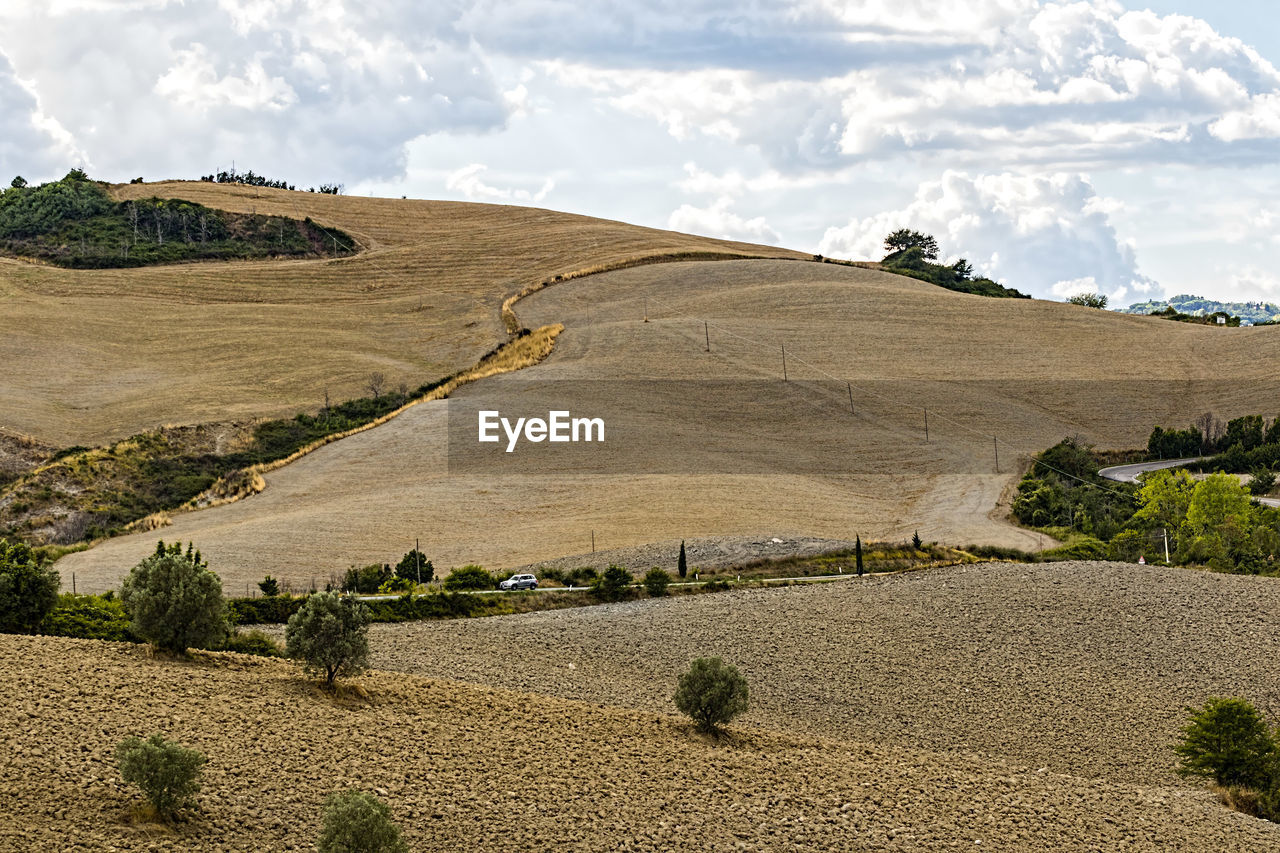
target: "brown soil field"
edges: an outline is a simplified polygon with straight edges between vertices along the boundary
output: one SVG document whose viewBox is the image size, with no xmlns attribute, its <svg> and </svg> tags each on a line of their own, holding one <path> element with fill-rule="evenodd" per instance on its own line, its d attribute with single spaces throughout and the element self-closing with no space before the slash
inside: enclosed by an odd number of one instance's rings
<svg viewBox="0 0 1280 853">
<path fill-rule="evenodd" d="M 847 735 L 831 740 L 738 725 L 720 742 L 698 735 L 672 715 L 636 711 L 393 673 L 372 672 L 358 681 L 366 697 L 336 701 L 310 684 L 289 663 L 205 653 L 191 663 L 152 659 L 144 648 L 88 641 L 0 636 L 0 669 L 6 713 L 0 721 L 0 851 L 273 851 L 313 849 L 326 795 L 353 786 L 385 798 L 411 850 L 766 850 L 933 851 L 942 849 L 1252 851 L 1280 849 L 1280 827 L 1230 812 L 1205 791 L 1186 786 L 1123 783 L 1065 775 L 973 754 L 928 752 L 908 745 L 878 746 Z M 138 821 L 139 792 L 120 780 L 112 755 L 121 738 L 158 731 L 208 755 L 198 807 L 172 828 Z"/>
<path fill-rule="evenodd" d="M 670 685 L 694 656 L 721 655 L 741 669 L 752 687 L 747 721 L 760 726 L 823 737 L 972 753 L 1075 776 L 1141 784 L 1174 784 L 1176 759 L 1170 750 L 1190 707 L 1216 695 L 1245 695 L 1272 719 L 1280 718 L 1280 580 L 1134 564 L 1072 562 L 1045 564 L 974 564 L 794 587 L 755 589 L 473 620 L 372 626 L 371 640 L 375 667 L 659 712 L 670 705 Z"/>
<path fill-rule="evenodd" d="M 556 274 L 658 254 L 706 251 L 800 258 L 790 251 L 720 241 L 532 208 L 430 201 L 371 199 L 198 182 L 165 182 L 114 187 L 117 198 L 172 196 L 231 211 L 305 217 L 354 235 L 365 250 L 353 257 L 335 260 L 199 263 L 124 270 L 76 271 L 0 258 L 0 422 L 0 427 L 53 445 L 98 445 L 167 423 L 186 424 L 284 415 L 320 407 L 327 389 L 334 401 L 366 395 L 363 385 L 370 372 L 383 372 L 390 388 L 403 382 L 411 387 L 468 366 L 505 337 L 499 309 L 504 298 Z"/>
<path fill-rule="evenodd" d="M 672 549 L 683 538 L 739 537 L 907 540 L 916 529 L 924 539 L 959 545 L 975 542 L 1037 548 L 1040 538 L 1007 523 L 1003 506 L 1026 458 L 1070 434 L 1111 449 L 1143 445 L 1153 424 L 1182 425 L 1206 410 L 1225 418 L 1254 411 L 1278 381 L 1269 367 L 1280 353 L 1280 329 L 1215 329 L 1049 302 L 973 297 L 874 270 L 822 264 L 757 260 L 667 264 L 616 271 L 553 285 L 517 303 L 523 325 L 566 324 L 554 354 L 537 367 L 460 389 L 447 403 L 421 405 L 369 433 L 336 443 L 268 476 L 265 492 L 245 502 L 176 518 L 161 536 L 197 542 L 234 591 L 270 572 L 299 586 L 369 562 L 395 562 L 417 537 L 439 568 L 475 561 L 497 570 L 589 551 L 593 530 L 598 548 L 616 551 L 662 542 Z M 626 441 L 597 445 L 591 456 L 561 456 L 541 467 L 489 461 L 468 469 L 468 451 L 449 453 L 448 411 L 493 399 L 516 409 L 546 404 L 546 388 L 566 389 L 575 404 L 614 406 L 637 381 L 644 390 L 618 416 L 624 429 L 647 434 L 646 457 Z M 59 562 L 66 580 L 72 571 L 88 590 L 109 587 L 154 546 L 154 533 L 119 538 Z M 726 397 L 699 396 L 699 383 L 727 383 Z M 781 381 L 780 346 L 790 358 L 787 382 Z M 996 474 L 992 436 L 998 436 L 1001 468 Z M 930 441 L 924 441 L 923 408 L 930 412 Z M 697 446 L 706 438 L 720 453 L 709 456 Z M 713 351 L 706 353 L 704 321 L 709 323 Z"/>
</svg>

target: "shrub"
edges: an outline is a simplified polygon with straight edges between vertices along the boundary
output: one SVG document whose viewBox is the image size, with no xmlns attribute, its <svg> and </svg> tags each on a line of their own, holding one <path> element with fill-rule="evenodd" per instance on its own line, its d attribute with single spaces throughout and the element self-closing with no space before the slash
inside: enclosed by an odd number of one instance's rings
<svg viewBox="0 0 1280 853">
<path fill-rule="evenodd" d="M 1082 293 L 1071 296 L 1067 299 L 1067 303 L 1101 309 L 1106 309 L 1108 302 L 1108 298 L 1104 295 L 1096 293 Z"/>
<path fill-rule="evenodd" d="M 1140 532 L 1132 530 L 1125 530 L 1115 535 L 1109 544 L 1110 558 L 1114 560 L 1126 562 L 1136 562 L 1140 557 L 1144 556 L 1144 552 L 1148 545 L 1148 537 Z"/>
<path fill-rule="evenodd" d="M 1182 741 L 1172 747 L 1181 759 L 1178 773 L 1182 775 L 1211 777 L 1219 785 L 1263 789 L 1269 787 L 1269 765 L 1275 745 L 1267 724 L 1255 707 L 1245 699 L 1233 697 L 1212 697 L 1198 710 L 1187 708 L 1192 717 L 1182 731 Z"/>
<path fill-rule="evenodd" d="M 703 586 L 703 592 L 713 592 L 726 591 L 730 588 L 730 584 L 727 580 L 721 579 L 713 579 L 706 582 Z"/>
<path fill-rule="evenodd" d="M 608 567 L 604 573 L 592 583 L 592 593 L 598 598 L 604 601 L 618 601 L 626 596 L 634 580 L 630 572 L 624 568 L 615 564 Z"/>
<path fill-rule="evenodd" d="M 405 577 L 398 576 L 390 579 L 382 583 L 376 591 L 380 594 L 394 594 L 412 591 L 415 585 L 413 581 Z"/>
<path fill-rule="evenodd" d="M 592 586 L 598 577 L 597 571 L 591 567 L 579 567 L 566 573 L 564 577 L 565 581 L 575 586 Z"/>
<path fill-rule="evenodd" d="M 342 586 L 342 591 L 366 594 L 375 594 L 383 584 L 392 578 L 392 573 L 389 565 L 371 564 L 358 569 L 352 566 L 346 573 Z"/>
<path fill-rule="evenodd" d="M 748 687 L 746 681 L 734 665 L 724 663 L 720 657 L 694 659 L 687 672 L 680 676 L 674 698 L 677 709 L 691 717 L 701 731 L 714 734 L 718 733 L 720 727 L 748 709 Z"/>
<path fill-rule="evenodd" d="M 286 630 L 286 655 L 291 658 L 302 660 L 308 673 L 324 675 L 327 684 L 332 684 L 337 676 L 358 674 L 366 667 L 368 656 L 367 627 L 370 621 L 369 609 L 356 600 L 331 592 L 317 592 L 308 597 L 300 609 L 289 618 Z"/>
<path fill-rule="evenodd" d="M 125 609 L 132 621 L 132 631 L 158 648 L 183 655 L 189 647 L 216 647 L 224 641 L 228 631 L 227 617 L 220 579 L 189 545 L 185 555 L 177 542 L 167 548 L 161 540 L 155 552 L 132 569 L 123 586 L 122 599 Z"/>
<path fill-rule="evenodd" d="M 1275 486 L 1276 480 L 1276 475 L 1268 469 L 1262 468 L 1252 471 L 1252 478 L 1249 484 L 1249 491 L 1252 496 L 1262 496 L 1267 494 Z"/>
<path fill-rule="evenodd" d="M 145 741 L 137 737 L 127 737 L 116 748 L 116 759 L 122 778 L 139 786 L 161 818 L 170 819 L 181 808 L 192 801 L 199 788 L 199 777 L 206 758 L 198 751 L 186 748 L 175 742 L 166 740 L 158 732 Z"/>
<path fill-rule="evenodd" d="M 661 597 L 667 595 L 668 590 L 668 586 L 671 581 L 671 576 L 661 568 L 655 567 L 649 570 L 644 577 L 642 582 L 648 595 L 652 597 Z"/>
<path fill-rule="evenodd" d="M 39 630 L 45 635 L 88 639 L 134 642 L 138 640 L 131 629 L 131 624 L 120 601 L 112 597 L 65 594 L 58 596 L 57 604 L 41 623 Z"/>
<path fill-rule="evenodd" d="M 259 629 L 246 632 L 237 632 L 230 635 L 223 646 L 223 650 L 251 655 L 267 657 L 282 657 L 282 652 L 277 642 Z"/>
<path fill-rule="evenodd" d="M 434 578 L 434 568 L 432 562 L 426 558 L 422 552 L 415 548 L 405 554 L 395 568 L 396 575 L 415 584 L 431 582 Z"/>
<path fill-rule="evenodd" d="M 468 590 L 485 590 L 495 588 L 495 583 L 492 577 L 483 567 L 476 565 L 467 565 L 452 571 L 443 583 L 444 588 L 449 591 Z"/>
<path fill-rule="evenodd" d="M 323 827 L 316 845 L 320 853 L 404 853 L 408 850 L 400 835 L 400 830 L 391 820 L 388 806 L 372 795 L 352 789 L 330 795 L 326 803 Z"/>
<path fill-rule="evenodd" d="M 282 624 L 301 607 L 306 599 L 287 596 L 275 596 L 260 598 L 236 598 L 229 601 L 228 606 L 231 622 L 236 625 L 259 624 Z"/>
<path fill-rule="evenodd" d="M 28 545 L 21 543 L 8 544 L 6 540 L 0 539 L 0 631 L 8 633 L 32 633 L 57 604 L 60 579 L 56 571 L 36 559 Z"/>
<path fill-rule="evenodd" d="M 1105 542 L 1091 536 L 1082 536 L 1070 543 L 1057 548 L 1043 551 L 1040 558 L 1047 561 L 1054 560 L 1072 560 L 1091 561 L 1106 560 L 1110 555 L 1110 550 Z"/>
</svg>

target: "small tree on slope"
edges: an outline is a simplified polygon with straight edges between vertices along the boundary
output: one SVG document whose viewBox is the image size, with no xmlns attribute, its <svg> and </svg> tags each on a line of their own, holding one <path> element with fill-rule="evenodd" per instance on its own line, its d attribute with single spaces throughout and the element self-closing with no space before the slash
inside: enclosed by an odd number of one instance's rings
<svg viewBox="0 0 1280 853">
<path fill-rule="evenodd" d="M 367 633 L 370 616 L 367 606 L 354 599 L 331 592 L 317 592 L 308 597 L 300 609 L 289 618 L 286 629 L 286 656 L 303 661 L 308 673 L 323 675 L 327 684 L 332 684 L 337 677 L 359 674 L 367 665 L 369 651 Z"/>
<path fill-rule="evenodd" d="M 184 555 L 178 542 L 166 547 L 161 540 L 155 552 L 133 568 L 123 584 L 122 601 L 126 612 L 131 618 L 133 631 L 156 647 L 177 654 L 184 654 L 189 647 L 218 647 L 229 633 L 221 582 L 190 544 Z"/>
<path fill-rule="evenodd" d="M 734 665 L 724 663 L 720 657 L 694 659 L 687 672 L 680 676 L 674 698 L 677 709 L 691 717 L 701 731 L 717 735 L 720 727 L 748 709 L 748 684 Z"/>
</svg>

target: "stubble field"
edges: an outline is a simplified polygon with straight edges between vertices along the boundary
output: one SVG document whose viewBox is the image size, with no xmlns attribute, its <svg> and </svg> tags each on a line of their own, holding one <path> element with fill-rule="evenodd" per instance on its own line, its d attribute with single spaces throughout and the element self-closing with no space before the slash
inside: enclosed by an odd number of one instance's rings
<svg viewBox="0 0 1280 853">
<path fill-rule="evenodd" d="M 498 309 L 505 297 L 556 274 L 637 257 L 685 251 L 724 251 L 782 257 L 799 255 L 783 250 L 726 242 L 537 209 L 478 204 L 359 198 L 197 182 L 170 181 L 113 188 L 118 198 L 179 197 L 233 212 L 305 217 L 352 234 L 364 249 L 357 256 L 335 260 L 201 263 L 124 270 L 76 271 L 0 258 L 0 424 L 1 428 L 59 446 L 103 444 L 166 423 L 187 424 L 285 415 L 321 407 L 327 390 L 334 401 L 368 395 L 364 385 L 370 373 L 383 372 L 390 389 L 404 381 L 410 388 L 468 366 L 506 337 Z"/>
<path fill-rule="evenodd" d="M 396 561 L 417 538 L 440 569 L 475 561 L 497 570 L 589 552 L 593 531 L 598 548 L 626 555 L 651 542 L 674 548 L 681 539 L 782 537 L 908 539 L 916 530 L 927 540 L 1037 548 L 1041 538 L 1008 524 L 1003 505 L 1026 457 L 1071 434 L 1104 447 L 1140 447 L 1153 424 L 1182 424 L 1208 409 L 1226 417 L 1256 410 L 1260 394 L 1277 384 L 1267 365 L 1280 346 L 1275 329 L 1215 329 L 1046 302 L 971 297 L 879 271 L 822 264 L 755 260 L 668 264 L 612 272 L 553 285 L 516 304 L 522 324 L 566 323 L 553 356 L 534 368 L 462 388 L 449 402 L 419 406 L 375 430 L 332 445 L 267 477 L 267 490 L 245 502 L 177 518 L 158 535 L 197 542 L 235 591 L 269 573 L 303 587 L 363 563 Z M 624 393 L 591 397 L 589 388 L 642 388 L 618 416 L 624 426 L 647 434 L 646 456 L 625 440 L 594 446 L 590 454 L 532 466 L 491 459 L 471 469 L 467 450 L 449 446 L 449 407 L 492 403 L 517 410 L 543 404 L 560 389 L 580 406 L 617 406 Z M 116 539 L 59 563 L 92 588 L 108 588 L 154 546 L 155 532 Z M 699 396 L 701 384 L 716 383 L 722 397 Z M 790 358 L 786 383 L 780 367 L 783 344 Z M 923 430 L 924 409 L 930 410 L 930 440 Z"/>
</svg>

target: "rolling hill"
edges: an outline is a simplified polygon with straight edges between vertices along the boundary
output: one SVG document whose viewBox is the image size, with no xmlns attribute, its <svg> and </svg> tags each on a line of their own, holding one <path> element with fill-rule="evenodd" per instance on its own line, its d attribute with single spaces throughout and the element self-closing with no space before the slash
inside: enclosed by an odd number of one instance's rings
<svg viewBox="0 0 1280 853">
<path fill-rule="evenodd" d="M 1016 478 L 1019 460 L 1073 433 L 1105 447 L 1140 446 L 1153 424 L 1180 424 L 1209 409 L 1225 416 L 1249 412 L 1276 382 L 1268 366 L 1280 348 L 1275 329 L 1221 331 L 1037 300 L 995 300 L 960 294 L 885 272 L 834 265 L 754 260 L 644 266 L 581 278 L 542 289 L 515 305 L 523 325 L 566 324 L 554 354 L 539 366 L 462 388 L 447 402 L 422 404 L 372 431 L 338 442 L 266 477 L 266 491 L 243 502 L 178 517 L 165 530 L 119 538 L 61 560 L 59 567 L 92 590 L 111 586 L 162 537 L 196 541 L 235 591 L 271 572 L 301 588 L 341 574 L 350 565 L 394 561 L 418 538 L 439 568 L 475 561 L 496 569 L 589 552 L 592 540 L 605 552 L 659 542 L 629 559 L 673 564 L 680 539 L 749 537 L 908 538 L 915 529 L 926 539 L 962 544 L 973 541 L 1036 548 L 1039 537 L 1011 526 L 998 506 Z M 556 448 L 560 455 L 477 456 L 473 416 L 478 405 L 544 413 L 555 399 L 585 414 L 599 407 L 619 438 L 591 448 Z M 791 364 L 784 383 L 780 351 L 785 344 Z M 925 408 L 930 412 L 930 441 L 922 430 Z"/>
<path fill-rule="evenodd" d="M 227 184 L 171 181 L 113 187 L 116 199 L 167 197 L 186 199 L 218 210 L 307 218 L 353 235 L 363 249 L 357 256 L 336 259 L 193 263 L 121 270 L 75 271 L 10 259 L 0 262 L 0 429 L 56 446 L 105 444 L 162 424 L 189 424 L 279 416 L 320 407 L 328 391 L 334 401 L 361 396 L 369 373 L 383 372 L 391 389 L 403 382 L 412 387 L 470 365 L 506 336 L 499 309 L 504 298 L 557 274 L 654 255 L 704 251 L 800 258 L 785 250 L 737 244 L 543 210 L 475 204 L 356 198 Z"/>
</svg>

